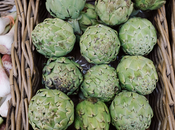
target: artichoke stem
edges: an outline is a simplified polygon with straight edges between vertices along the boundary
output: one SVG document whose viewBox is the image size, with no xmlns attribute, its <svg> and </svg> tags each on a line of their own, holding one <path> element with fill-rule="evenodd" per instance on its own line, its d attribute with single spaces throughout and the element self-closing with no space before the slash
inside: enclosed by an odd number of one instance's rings
<svg viewBox="0 0 175 130">
<path fill-rule="evenodd" d="M 81 35 L 82 33 L 82 32 L 79 25 L 78 19 L 69 19 L 68 21 L 71 25 L 73 28 L 75 34 Z"/>
<path fill-rule="evenodd" d="M 131 17 L 136 17 L 141 11 L 142 10 L 138 10 L 134 9 L 133 10 L 130 16 Z"/>
</svg>

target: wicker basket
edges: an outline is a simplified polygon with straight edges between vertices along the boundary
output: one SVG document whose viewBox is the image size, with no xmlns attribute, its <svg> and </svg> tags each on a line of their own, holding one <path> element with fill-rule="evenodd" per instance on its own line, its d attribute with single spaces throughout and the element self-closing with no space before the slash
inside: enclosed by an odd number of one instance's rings
<svg viewBox="0 0 175 130">
<path fill-rule="evenodd" d="M 16 22 L 16 30 L 15 37 L 11 52 L 13 68 L 10 75 L 11 88 L 12 100 L 8 103 L 10 103 L 10 107 L 8 112 L 8 116 L 6 122 L 6 130 L 12 129 L 13 130 L 27 130 L 32 129 L 29 124 L 28 119 L 27 110 L 28 112 L 28 105 L 32 97 L 39 88 L 41 79 L 41 73 L 43 65 L 45 61 L 45 57 L 36 52 L 31 39 L 31 32 L 38 23 L 42 21 L 47 17 L 48 13 L 45 8 L 45 1 L 41 0 L 15 0 L 17 11 L 18 16 Z M 149 129 L 152 130 L 175 130 L 175 124 L 174 115 L 175 109 L 174 105 L 175 101 L 175 82 L 174 78 L 175 58 L 175 30 L 174 32 L 175 24 L 175 1 L 172 0 L 160 9 L 156 11 L 156 14 L 154 18 L 154 23 L 157 29 L 158 33 L 158 40 L 157 44 L 154 49 L 149 56 L 150 59 L 152 59 L 156 66 L 159 78 L 159 81 L 155 90 L 152 94 L 148 96 L 149 100 L 154 112 L 154 116 L 152 120 L 152 123 Z M 166 16 L 166 11 L 173 12 L 170 14 Z"/>
<path fill-rule="evenodd" d="M 12 9 L 13 5 L 14 7 L 15 1 L 16 0 L 0 0 L 0 12 L 8 11 L 8 10 Z"/>
<path fill-rule="evenodd" d="M 170 44 L 170 36 L 171 30 L 174 28 L 170 28 L 171 24 L 168 24 L 167 19 L 171 20 L 174 25 L 173 21 L 175 21 L 169 17 L 166 17 L 166 11 L 165 7 L 163 7 L 157 11 L 157 15 L 155 18 L 155 22 L 158 32 L 159 37 L 158 40 L 157 45 L 154 49 L 152 53 L 150 55 L 150 59 L 152 59 L 155 64 L 157 68 L 159 79 L 159 83 L 158 81 L 156 89 L 150 96 L 150 103 L 154 111 L 154 115 L 150 129 L 155 130 L 153 129 L 164 130 L 175 130 L 174 110 L 175 110 L 174 104 L 175 98 L 175 93 L 174 66 L 174 58 L 173 41 Z M 175 13 L 175 12 L 173 12 L 175 6 L 174 5 L 175 0 L 172 0 L 170 4 L 172 4 L 172 8 L 168 4 L 167 6 L 168 9 L 170 7 L 172 12 L 172 17 Z"/>
</svg>

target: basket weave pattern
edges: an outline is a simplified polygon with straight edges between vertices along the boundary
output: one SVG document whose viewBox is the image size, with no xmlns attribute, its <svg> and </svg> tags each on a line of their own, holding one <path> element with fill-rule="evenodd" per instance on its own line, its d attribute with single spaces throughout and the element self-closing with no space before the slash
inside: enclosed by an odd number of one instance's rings
<svg viewBox="0 0 175 130">
<path fill-rule="evenodd" d="M 34 46 L 32 45 L 31 36 L 31 30 L 32 32 L 34 26 L 38 23 L 38 16 L 39 0 L 33 1 L 35 0 L 30 0 L 29 4 L 28 2 L 24 0 L 23 1 L 19 0 L 16 0 L 15 2 L 17 10 L 17 16 L 15 28 L 16 32 L 14 38 L 14 44 L 13 42 L 11 53 L 13 68 L 10 75 L 11 91 L 12 99 L 10 103 L 10 110 L 8 111 L 8 115 L 6 125 L 6 129 L 17 129 L 15 130 L 25 129 L 25 130 L 29 129 L 28 117 L 27 116 L 28 106 L 29 102 L 33 95 L 34 90 L 37 89 L 34 87 L 38 86 L 39 80 L 39 74 L 35 64 L 34 63 Z"/>
<path fill-rule="evenodd" d="M 13 8 L 11 7 L 13 7 L 15 3 L 14 0 L 0 0 L 0 12 L 8 11 L 9 10 Z"/>
<path fill-rule="evenodd" d="M 45 9 L 43 0 L 15 0 L 17 11 L 18 16 L 15 25 L 16 23 L 14 42 L 12 46 L 11 54 L 13 67 L 11 71 L 10 77 L 12 100 L 9 102 L 10 106 L 6 123 L 6 130 L 27 130 L 31 129 L 28 120 L 28 115 L 27 115 L 29 103 L 32 97 L 35 93 L 38 88 L 40 81 L 40 68 L 43 62 L 43 58 L 36 52 L 31 39 L 31 33 L 35 26 L 46 18 L 48 13 Z M 158 10 L 154 20 L 155 25 L 158 32 L 158 40 L 157 44 L 154 48 L 149 57 L 154 63 L 157 69 L 159 81 L 155 90 L 150 96 L 149 94 L 149 100 L 154 112 L 154 115 L 150 129 L 151 130 L 175 130 L 175 124 L 174 115 L 175 109 L 174 105 L 175 99 L 175 81 L 174 77 L 175 59 L 175 21 L 175 1 L 172 0 L 171 7 L 172 11 L 171 18 L 171 25 L 168 25 L 165 6 Z M 172 35 L 172 38 L 169 36 Z"/>
<path fill-rule="evenodd" d="M 154 117 L 152 122 L 151 129 L 155 129 L 168 130 L 168 129 L 173 130 L 175 129 L 174 111 L 175 107 L 172 105 L 174 105 L 175 97 L 175 89 L 174 70 L 175 66 L 173 66 L 173 52 L 174 52 L 173 48 L 173 44 L 170 43 L 169 30 L 168 23 L 167 23 L 165 6 L 162 7 L 162 8 L 157 11 L 157 14 L 154 20 L 155 20 L 156 27 L 158 31 L 158 40 L 157 45 L 152 52 L 150 56 L 150 60 L 151 58 L 155 64 L 156 65 L 159 78 L 159 83 L 158 81 L 156 89 L 150 96 L 150 103 L 153 108 L 154 112 Z M 171 1 L 174 3 L 174 0 Z"/>
</svg>

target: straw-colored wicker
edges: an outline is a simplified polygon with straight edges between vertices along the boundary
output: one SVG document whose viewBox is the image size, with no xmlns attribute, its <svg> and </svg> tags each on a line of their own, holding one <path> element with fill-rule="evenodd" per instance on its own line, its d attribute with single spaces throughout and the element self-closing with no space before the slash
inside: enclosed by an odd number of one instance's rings
<svg viewBox="0 0 175 130">
<path fill-rule="evenodd" d="M 11 9 L 12 9 L 12 8 L 15 4 L 15 0 L 0 0 L 0 12 L 7 11 Z"/>
<path fill-rule="evenodd" d="M 174 68 L 175 66 L 173 65 L 174 61 L 174 56 L 173 41 L 171 44 L 170 41 L 169 29 L 170 25 L 168 25 L 166 14 L 166 10 L 164 6 L 162 8 L 158 10 L 157 15 L 155 18 L 155 21 L 156 27 L 158 31 L 158 36 L 159 36 L 157 44 L 158 44 L 154 49 L 150 57 L 154 62 L 157 68 L 158 73 L 159 77 L 159 81 L 157 84 L 156 90 L 150 95 L 150 104 L 152 105 L 154 112 L 154 116 L 151 127 L 152 130 L 175 130 L 174 110 L 175 110 L 174 104 L 175 102 L 175 85 Z M 172 13 L 172 17 L 175 13 L 174 7 L 174 0 L 172 0 L 172 9 L 174 10 Z M 172 18 L 172 20 L 173 25 L 175 21 Z"/>
<path fill-rule="evenodd" d="M 29 124 L 28 119 L 27 110 L 28 112 L 28 105 L 32 97 L 39 88 L 40 79 L 41 75 L 41 67 L 44 59 L 41 55 L 36 52 L 31 39 L 31 32 L 38 23 L 42 21 L 46 18 L 48 13 L 45 9 L 44 0 L 15 0 L 17 11 L 18 16 L 16 21 L 16 25 L 14 41 L 11 52 L 13 68 L 11 71 L 10 78 L 12 99 L 10 102 L 10 107 L 8 112 L 8 116 L 6 122 L 6 130 L 27 130 L 32 129 Z M 172 9 L 171 14 L 171 22 L 167 22 L 166 11 L 165 6 L 158 10 L 154 18 L 154 23 L 158 32 L 158 40 L 157 44 L 154 49 L 148 57 L 153 60 L 158 71 L 159 81 L 155 90 L 150 96 L 149 94 L 149 100 L 154 112 L 154 116 L 149 130 L 175 130 L 175 124 L 174 115 L 175 109 L 174 105 L 175 101 L 175 81 L 174 77 L 175 59 L 175 21 L 175 1 L 172 0 L 170 4 Z"/>
</svg>

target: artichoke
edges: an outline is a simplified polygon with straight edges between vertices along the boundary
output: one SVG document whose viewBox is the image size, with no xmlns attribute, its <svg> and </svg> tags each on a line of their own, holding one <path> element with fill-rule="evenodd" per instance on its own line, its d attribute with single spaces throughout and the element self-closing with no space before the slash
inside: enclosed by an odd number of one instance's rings
<svg viewBox="0 0 175 130">
<path fill-rule="evenodd" d="M 32 98 L 29 105 L 29 109 L 28 114 L 29 122 L 32 126 L 34 130 L 66 130 L 68 126 L 69 126 L 73 123 L 74 119 L 74 105 L 70 98 L 59 90 L 41 89 L 39 90 L 38 90 L 36 95 Z"/>
<path fill-rule="evenodd" d="M 86 2 L 86 0 L 46 0 L 46 8 L 51 15 L 58 18 L 63 19 L 70 19 L 68 18 L 74 19 L 78 18 L 81 11 L 84 7 Z"/>
<path fill-rule="evenodd" d="M 86 3 L 84 8 L 80 13 L 81 17 L 79 21 L 80 27 L 83 32 L 87 29 L 87 27 L 94 25 L 99 24 L 98 19 L 97 21 L 98 17 L 98 16 L 95 10 L 95 6 L 89 3 Z"/>
<path fill-rule="evenodd" d="M 43 23 L 38 24 L 32 32 L 32 40 L 38 52 L 46 56 L 47 57 L 58 57 L 63 56 L 67 54 L 72 51 L 73 48 L 76 40 L 76 36 L 74 34 L 72 26 L 68 23 L 62 20 L 57 18 L 52 19 L 50 18 L 46 18 Z"/>
<path fill-rule="evenodd" d="M 117 74 L 114 68 L 104 64 L 105 65 L 98 65 L 94 66 L 88 70 L 84 77 L 84 80 L 81 86 L 81 90 L 86 98 L 90 97 L 94 97 L 100 99 L 101 101 L 108 102 L 111 100 L 112 100 L 116 93 L 120 91 L 119 82 L 119 80 L 117 78 Z"/>
<path fill-rule="evenodd" d="M 110 111 L 111 119 L 112 123 L 116 128 L 118 130 L 143 130 L 148 129 L 151 123 L 151 119 L 153 116 L 153 111 L 149 104 L 148 100 L 143 96 L 133 92 L 122 91 L 124 92 L 119 93 L 112 102 L 109 109 Z"/>
<path fill-rule="evenodd" d="M 107 64 L 116 59 L 118 52 L 119 54 L 120 42 L 118 38 L 118 34 L 117 31 L 114 30 L 109 27 L 106 26 L 101 24 L 96 24 L 98 25 L 88 27 L 80 38 L 80 51 L 82 55 L 89 63 L 100 64 Z"/>
<path fill-rule="evenodd" d="M 125 53 L 131 55 L 145 55 L 149 54 L 152 50 L 157 41 L 156 29 L 155 28 L 150 21 L 144 18 L 135 17 L 130 19 L 123 25 L 122 26 L 119 31 L 119 40 L 120 38 L 122 48 Z"/>
<path fill-rule="evenodd" d="M 118 25 L 127 21 L 133 10 L 133 4 L 131 0 L 97 0 L 95 3 L 95 9 L 99 17 L 105 24 L 113 26 Z"/>
<path fill-rule="evenodd" d="M 82 69 L 79 64 L 65 57 L 61 57 L 59 58 L 50 58 L 47 62 L 47 63 L 43 69 L 43 78 L 42 83 L 46 85 L 44 86 L 49 89 L 57 89 L 63 92 L 68 95 L 72 95 L 77 94 L 80 85 L 83 80 L 83 76 L 81 72 L 81 68 Z"/>
<path fill-rule="evenodd" d="M 134 3 L 136 8 L 143 10 L 154 10 L 158 9 L 163 6 L 166 2 L 166 0 L 133 0 Z"/>
<path fill-rule="evenodd" d="M 75 128 L 78 130 L 109 130 L 110 120 L 111 122 L 109 111 L 107 107 L 104 102 L 99 101 L 96 99 L 88 99 L 79 103 L 76 107 L 75 124 Z"/>
<path fill-rule="evenodd" d="M 150 94 L 154 90 L 156 86 L 156 82 L 158 81 L 158 76 L 155 67 L 153 63 L 150 59 L 140 56 L 124 56 L 121 61 L 117 67 L 117 71 L 120 83 L 122 88 L 127 90 L 130 91 L 138 92 L 139 94 L 146 95 Z"/>
</svg>

